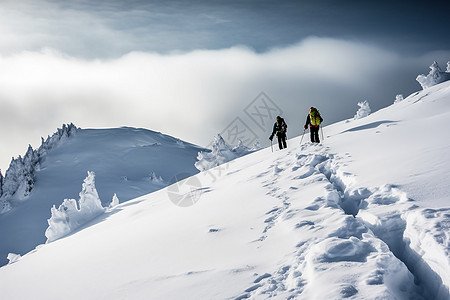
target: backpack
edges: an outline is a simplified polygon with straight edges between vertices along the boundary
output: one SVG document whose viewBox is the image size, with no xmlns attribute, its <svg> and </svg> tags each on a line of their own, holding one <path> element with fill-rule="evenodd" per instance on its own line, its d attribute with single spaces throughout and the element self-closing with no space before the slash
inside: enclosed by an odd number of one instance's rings
<svg viewBox="0 0 450 300">
<path fill-rule="evenodd" d="M 282 117 L 281 119 L 280 117 L 279 122 L 280 120 L 279 124 L 277 120 L 278 129 L 277 132 L 284 133 L 286 133 L 287 129 L 287 125 Z"/>
<path fill-rule="evenodd" d="M 321 119 L 319 111 L 316 109 L 317 108 L 311 107 L 309 115 L 310 115 L 310 122 L 312 126 L 316 126 L 320 125 L 321 121 L 320 119 Z"/>
</svg>

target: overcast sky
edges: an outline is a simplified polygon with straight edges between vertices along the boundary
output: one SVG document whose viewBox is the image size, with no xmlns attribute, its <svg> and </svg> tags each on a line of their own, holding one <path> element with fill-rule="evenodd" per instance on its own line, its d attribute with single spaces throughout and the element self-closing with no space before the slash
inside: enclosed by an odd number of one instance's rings
<svg viewBox="0 0 450 300">
<path fill-rule="evenodd" d="M 428 66 L 436 59 L 444 70 L 450 57 L 450 1 L 281 1 L 231 1 L 209 0 L 187 1 L 137 1 L 0 0 L 0 167 L 4 174 L 11 158 L 25 153 L 28 144 L 38 148 L 41 136 L 46 137 L 63 124 L 72 122 L 81 128 L 94 128 L 128 126 L 141 127 L 163 132 L 203 146 L 208 145 L 214 135 L 238 124 L 248 129 L 266 145 L 271 125 L 268 121 L 258 124 L 249 112 L 261 104 L 261 92 L 286 120 L 289 127 L 288 135 L 292 137 L 301 133 L 307 110 L 311 105 L 318 106 L 327 124 L 354 116 L 358 101 L 368 100 L 374 111 L 393 103 L 397 93 L 406 96 L 421 88 L 415 79 L 418 74 L 429 72 Z"/>
</svg>

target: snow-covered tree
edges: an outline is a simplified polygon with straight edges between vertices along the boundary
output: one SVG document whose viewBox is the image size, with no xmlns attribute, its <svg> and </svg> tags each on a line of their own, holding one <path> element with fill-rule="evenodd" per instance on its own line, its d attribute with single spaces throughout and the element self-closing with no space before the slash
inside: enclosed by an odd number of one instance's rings
<svg viewBox="0 0 450 300">
<path fill-rule="evenodd" d="M 114 193 L 111 203 L 109 204 L 109 208 L 113 208 L 119 204 L 119 200 L 116 194 L 117 193 Z"/>
<path fill-rule="evenodd" d="M 53 148 L 63 140 L 71 136 L 79 129 L 74 124 L 66 125 L 64 124 L 61 129 L 58 129 L 57 132 L 47 138 L 47 140 L 42 139 L 42 144 L 37 150 L 33 150 L 30 144 L 23 158 L 20 156 L 17 158 L 13 158 L 8 169 L 7 169 L 0 188 L 0 197 L 6 199 L 13 197 L 17 197 L 21 199 L 29 196 L 34 186 L 35 180 L 35 172 L 39 167 L 39 163 L 49 150 Z M 4 201 L 6 204 L 7 200 Z"/>
<path fill-rule="evenodd" d="M 1 170 L 0 171 L 0 214 L 9 211 L 11 208 L 10 204 L 6 199 L 1 197 L 3 193 L 3 181 L 4 179 Z"/>
<path fill-rule="evenodd" d="M 256 151 L 262 149 L 261 144 L 259 140 L 256 140 L 253 145 L 251 149 L 252 151 Z"/>
<path fill-rule="evenodd" d="M 1 198 L 3 191 L 3 187 L 2 189 L 3 185 L 3 176 L 0 168 L 0 196 Z"/>
<path fill-rule="evenodd" d="M 23 164 L 25 173 L 24 174 L 24 180 L 22 184 L 24 185 L 23 189 L 23 194 L 25 197 L 29 195 L 34 186 L 35 176 L 35 172 L 38 167 L 39 161 L 39 156 L 37 152 L 32 149 L 31 145 L 30 144 L 29 147 L 23 159 Z"/>
<path fill-rule="evenodd" d="M 20 261 L 21 256 L 20 254 L 10 253 L 7 256 L 8 261 L 9 259 L 8 265 L 11 264 L 12 264 L 18 261 L 19 259 Z"/>
<path fill-rule="evenodd" d="M 402 94 L 398 94 L 397 96 L 396 94 L 396 98 L 394 102 L 394 103 L 398 103 L 404 100 L 404 98 Z"/>
<path fill-rule="evenodd" d="M 45 232 L 45 236 L 47 237 L 47 242 L 51 242 L 60 238 L 66 235 L 79 226 L 77 222 L 77 215 L 78 211 L 75 199 L 64 199 L 63 203 L 57 208 L 54 204 L 51 210 L 51 218 L 47 220 L 49 225 Z"/>
<path fill-rule="evenodd" d="M 87 215 L 97 215 L 104 212 L 104 208 L 103 208 L 95 186 L 95 173 L 89 171 L 87 176 L 84 180 L 82 186 L 82 190 L 79 195 L 80 197 L 79 201 L 79 205 L 80 213 Z"/>
<path fill-rule="evenodd" d="M 6 199 L 2 198 L 0 198 L 0 214 L 6 213 L 7 212 L 11 210 L 11 206 L 10 202 Z"/>
<path fill-rule="evenodd" d="M 13 158 L 3 180 L 3 198 L 9 198 L 15 195 L 20 198 L 26 197 L 30 194 L 35 182 L 35 171 L 37 167 L 39 160 L 39 156 L 37 152 L 29 145 L 27 152 L 23 158 L 20 156 L 16 159 Z"/>
<path fill-rule="evenodd" d="M 215 138 L 215 140 L 212 146 L 212 152 L 199 152 L 197 158 L 198 161 L 195 163 L 195 167 L 200 171 L 204 171 L 214 167 L 218 166 L 234 159 L 238 157 L 246 155 L 258 149 L 250 149 L 247 147 L 240 141 L 238 143 L 235 147 L 231 148 L 225 141 L 219 133 Z"/>
<path fill-rule="evenodd" d="M 165 185 L 166 185 L 162 177 L 161 176 L 157 176 L 155 172 L 153 171 L 152 171 L 149 177 L 149 181 L 155 184 L 164 186 Z"/>
<path fill-rule="evenodd" d="M 50 150 L 56 146 L 61 142 L 74 135 L 78 129 L 73 123 L 69 124 L 70 125 L 63 124 L 62 128 L 58 128 L 56 132 L 50 137 L 49 135 L 45 141 L 44 138 L 41 138 L 42 143 L 38 150 L 37 150 L 40 156 L 44 155 Z"/>
<path fill-rule="evenodd" d="M 47 238 L 47 242 L 51 242 L 64 236 L 103 213 L 105 212 L 105 209 L 103 208 L 95 186 L 95 172 L 88 172 L 88 176 L 84 180 L 82 186 L 82 190 L 79 194 L 80 198 L 78 201 L 78 208 L 76 199 L 65 199 L 57 209 L 55 205 L 51 208 L 51 217 L 48 221 L 49 226 L 44 234 Z"/>
<path fill-rule="evenodd" d="M 357 119 L 360 119 L 368 116 L 371 112 L 371 110 L 368 101 L 361 101 L 363 102 L 358 102 L 359 109 L 356 113 L 354 117 L 355 121 Z"/>
<path fill-rule="evenodd" d="M 422 74 L 417 76 L 416 80 L 419 82 L 422 87 L 422 89 L 425 89 L 430 87 L 448 80 L 450 80 L 450 73 L 448 72 L 449 68 L 449 63 L 447 66 L 447 72 L 443 72 L 436 61 L 434 61 L 430 68 L 431 69 L 428 75 L 424 75 Z"/>
</svg>

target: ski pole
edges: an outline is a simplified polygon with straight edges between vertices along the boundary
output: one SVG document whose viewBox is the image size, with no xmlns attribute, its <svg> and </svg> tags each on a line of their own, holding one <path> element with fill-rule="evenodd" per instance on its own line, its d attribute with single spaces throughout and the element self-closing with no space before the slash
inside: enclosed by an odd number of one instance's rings
<svg viewBox="0 0 450 300">
<path fill-rule="evenodd" d="M 320 125 L 321 132 L 322 138 L 322 142 L 324 139 L 323 130 L 322 129 L 322 125 Z"/>
<path fill-rule="evenodd" d="M 271 142 L 271 149 L 273 153 L 273 151 L 272 140 L 270 140 Z"/>
<path fill-rule="evenodd" d="M 302 135 L 301 142 L 300 140 L 300 144 L 301 146 L 302 142 L 306 129 L 304 129 L 304 131 Z"/>
</svg>

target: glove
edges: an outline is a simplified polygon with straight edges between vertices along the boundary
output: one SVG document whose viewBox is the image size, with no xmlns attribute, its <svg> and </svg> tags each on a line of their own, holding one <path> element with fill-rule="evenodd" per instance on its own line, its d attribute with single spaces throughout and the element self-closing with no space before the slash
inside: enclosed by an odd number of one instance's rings
<svg viewBox="0 0 450 300">
<path fill-rule="evenodd" d="M 304 127 L 304 130 L 307 130 L 308 126 L 306 124 Z"/>
<path fill-rule="evenodd" d="M 272 134 L 269 138 L 270 142 L 271 141 L 273 140 L 273 136 Z"/>
</svg>

